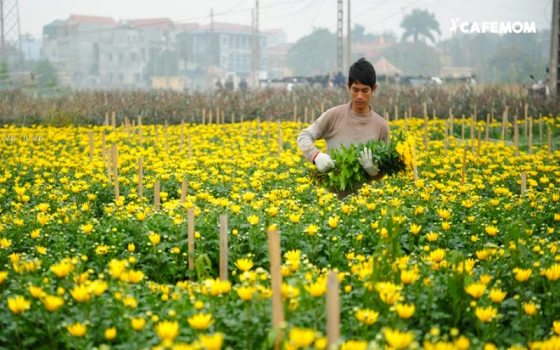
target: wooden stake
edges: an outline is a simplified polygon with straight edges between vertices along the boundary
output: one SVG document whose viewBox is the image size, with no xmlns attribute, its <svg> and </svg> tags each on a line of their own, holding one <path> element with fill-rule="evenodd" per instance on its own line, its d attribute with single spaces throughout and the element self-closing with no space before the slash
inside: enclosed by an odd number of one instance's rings
<svg viewBox="0 0 560 350">
<path fill-rule="evenodd" d="M 185 179 L 183 179 L 182 182 L 181 197 L 180 202 L 183 206 L 186 200 L 187 186 L 187 180 Z"/>
<path fill-rule="evenodd" d="M 515 156 L 519 156 L 519 142 L 518 123 L 518 119 L 517 115 L 514 115 L 514 134 L 515 152 Z"/>
<path fill-rule="evenodd" d="M 143 197 L 143 158 L 141 157 L 139 158 L 138 159 L 138 197 L 141 198 Z"/>
<path fill-rule="evenodd" d="M 212 125 L 212 121 L 213 117 L 212 115 L 212 111 L 210 108 L 208 115 L 208 125 Z"/>
<path fill-rule="evenodd" d="M 470 135 L 471 137 L 471 154 L 474 155 L 475 139 L 474 132 L 476 125 L 476 121 L 474 113 L 471 117 Z"/>
<path fill-rule="evenodd" d="M 507 105 L 504 111 L 502 125 L 502 140 L 505 147 L 506 141 L 507 132 L 508 118 L 508 108 Z"/>
<path fill-rule="evenodd" d="M 324 112 L 324 103 L 321 103 L 321 108 L 320 106 L 321 110 L 321 116 Z"/>
<path fill-rule="evenodd" d="M 102 130 L 101 132 L 102 140 L 102 156 L 104 161 L 108 161 L 107 157 L 106 156 L 107 151 L 106 148 L 105 131 L 106 130 Z"/>
<path fill-rule="evenodd" d="M 220 215 L 220 280 L 224 281 L 228 281 L 228 222 L 226 213 L 225 214 Z"/>
<path fill-rule="evenodd" d="M 465 184 L 466 170 L 467 149 L 467 147 L 464 147 L 463 159 L 462 166 L 461 184 L 462 187 Z"/>
<path fill-rule="evenodd" d="M 117 145 L 112 145 L 113 163 L 113 176 L 114 184 L 115 200 L 119 200 L 120 196 L 119 195 L 119 190 L 118 169 L 118 156 Z"/>
<path fill-rule="evenodd" d="M 479 159 L 481 152 L 481 137 L 482 131 L 479 127 L 478 130 L 478 137 L 477 152 L 477 156 Z"/>
<path fill-rule="evenodd" d="M 314 107 L 311 111 L 311 123 L 312 125 L 315 121 L 316 116 L 315 115 L 315 111 Z"/>
<path fill-rule="evenodd" d="M 405 131 L 408 131 L 408 117 L 407 117 L 408 115 L 406 111 L 404 114 L 404 125 Z"/>
<path fill-rule="evenodd" d="M 461 135 L 461 143 L 465 142 L 464 141 L 465 122 L 465 114 L 462 114 L 462 118 Z"/>
<path fill-rule="evenodd" d="M 156 181 L 154 185 L 154 207 L 156 211 L 160 209 L 160 185 L 159 181 Z"/>
<path fill-rule="evenodd" d="M 423 103 L 424 113 L 424 144 L 425 150 L 427 153 L 429 149 L 428 140 L 428 121 L 427 106 L 426 102 Z"/>
<path fill-rule="evenodd" d="M 94 156 L 94 135 L 93 131 L 89 131 L 91 132 L 88 132 L 89 140 L 89 154 L 90 162 L 93 162 Z"/>
<path fill-rule="evenodd" d="M 109 182 L 111 181 L 112 173 L 112 157 L 113 159 L 112 152 L 112 148 L 106 150 L 107 168 L 107 175 Z"/>
<path fill-rule="evenodd" d="M 112 120 L 113 133 L 114 132 L 116 132 L 116 118 L 115 111 L 113 111 L 111 116 Z"/>
<path fill-rule="evenodd" d="M 235 123 L 235 113 L 232 113 L 231 120 L 231 124 L 234 125 Z"/>
<path fill-rule="evenodd" d="M 551 134 L 551 130 L 550 126 L 547 127 L 548 139 L 548 155 L 551 156 L 552 154 L 552 147 Z"/>
<path fill-rule="evenodd" d="M 524 108 L 524 117 L 525 126 L 524 128 L 526 138 L 528 135 L 528 105 L 529 104 L 525 103 Z"/>
<path fill-rule="evenodd" d="M 539 143 L 541 143 L 542 145 L 543 139 L 543 117 L 540 113 L 539 116 Z"/>
<path fill-rule="evenodd" d="M 526 174 L 527 176 L 526 172 L 522 172 L 521 175 L 521 195 L 524 195 L 526 191 L 526 178 L 527 180 Z"/>
<path fill-rule="evenodd" d="M 486 125 L 485 134 L 485 141 L 488 142 L 489 138 L 489 131 L 491 114 L 489 112 L 487 115 Z"/>
<path fill-rule="evenodd" d="M 308 107 L 306 106 L 304 110 L 304 123 L 307 124 L 308 120 Z"/>
<path fill-rule="evenodd" d="M 282 285 L 281 262 L 280 241 L 279 232 L 276 230 L 267 230 L 268 239 L 269 257 L 270 267 L 272 298 L 272 320 L 273 328 L 277 330 L 278 334 L 275 341 L 275 349 L 280 349 L 280 340 L 282 336 L 280 327 L 284 320 L 283 306 L 282 301 Z"/>
<path fill-rule="evenodd" d="M 195 270 L 194 269 L 194 260 L 195 240 L 194 241 L 195 224 L 194 212 L 193 208 L 189 208 L 191 209 L 188 209 L 188 269 L 191 271 Z"/>
<path fill-rule="evenodd" d="M 141 116 L 138 116 L 138 127 L 139 141 L 141 147 L 143 145 L 142 136 L 142 125 Z"/>
<path fill-rule="evenodd" d="M 240 123 L 243 124 L 244 120 L 244 115 L 242 114 L 240 118 Z"/>
<path fill-rule="evenodd" d="M 277 121 L 278 127 L 278 157 L 281 157 L 282 152 L 283 148 L 282 132 L 281 128 L 281 124 L 279 120 Z"/>
<path fill-rule="evenodd" d="M 394 107 L 394 114 L 395 112 L 394 120 L 397 121 L 398 119 L 398 107 L 396 104 Z"/>
<path fill-rule="evenodd" d="M 326 300 L 327 312 L 326 310 L 327 318 L 327 332 L 328 348 L 336 347 L 339 341 L 340 335 L 340 313 L 339 290 L 338 272 L 329 272 L 327 279 L 327 291 Z"/>
<path fill-rule="evenodd" d="M 449 130 L 450 132 L 450 136 L 454 136 L 454 116 L 452 112 L 452 111 L 451 107 L 449 110 L 450 120 Z"/>
<path fill-rule="evenodd" d="M 202 115 L 202 125 L 205 125 L 206 112 L 205 108 L 203 108 Z"/>
<path fill-rule="evenodd" d="M 107 111 L 105 114 L 105 119 L 104 126 L 109 126 L 109 117 Z"/>
<path fill-rule="evenodd" d="M 533 127 L 533 117 L 529 117 L 529 121 L 528 136 L 528 153 L 531 154 L 532 154 Z"/>
</svg>

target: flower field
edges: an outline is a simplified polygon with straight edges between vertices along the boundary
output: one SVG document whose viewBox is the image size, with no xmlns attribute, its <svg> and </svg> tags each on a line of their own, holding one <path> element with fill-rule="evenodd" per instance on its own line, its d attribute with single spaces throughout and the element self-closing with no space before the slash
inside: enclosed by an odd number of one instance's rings
<svg viewBox="0 0 560 350">
<path fill-rule="evenodd" d="M 547 143 L 547 131 L 558 135 L 560 117 L 535 118 L 531 140 L 524 120 L 519 122 L 519 151 L 513 143 L 511 120 L 503 143 L 501 121 L 491 122 L 487 142 L 482 121 L 472 131 L 457 118 L 448 137 L 446 119 L 430 119 L 426 129 L 422 118 L 390 121 L 392 131 L 406 128 L 416 139 L 417 181 L 412 173 L 385 178 L 361 189 L 360 194 L 343 200 L 310 183 L 310 165 L 302 156 L 295 141 L 303 124 L 250 121 L 222 124 L 153 125 L 112 127 L 0 127 L 0 349 L 28 348 L 39 349 L 73 348 L 78 349 L 260 349 L 273 347 L 272 310 L 267 231 L 276 228 L 280 233 L 282 260 L 282 295 L 285 321 L 281 335 L 283 349 L 327 349 L 326 305 L 327 273 L 337 271 L 340 288 L 340 349 L 560 349 L 560 151 Z M 229 279 L 219 279 L 220 247 L 220 215 L 227 214 Z M 117 145 L 118 164 L 108 162 L 111 145 Z M 188 230 L 194 230 L 194 253 L 189 254 Z M 115 195 L 114 169 L 118 170 L 118 200 Z M 194 212 L 194 227 L 189 227 L 188 210 Z M 88 132 L 93 132 L 93 149 L 90 155 Z M 186 194 L 182 194 L 182 180 L 186 180 Z M 277 126 L 281 125 L 281 143 Z"/>
</svg>

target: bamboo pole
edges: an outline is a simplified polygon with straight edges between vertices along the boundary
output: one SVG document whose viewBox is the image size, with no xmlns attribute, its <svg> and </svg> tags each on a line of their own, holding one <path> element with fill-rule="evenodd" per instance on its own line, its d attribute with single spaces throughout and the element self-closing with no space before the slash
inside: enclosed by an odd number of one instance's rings
<svg viewBox="0 0 560 350">
<path fill-rule="evenodd" d="M 305 106 L 304 113 L 304 124 L 307 124 L 308 120 L 308 108 L 309 107 Z"/>
<path fill-rule="evenodd" d="M 195 243 L 194 239 L 195 225 L 194 211 L 193 208 L 189 208 L 191 209 L 188 209 L 188 269 L 191 271 L 195 270 L 194 269 L 194 257 Z"/>
<path fill-rule="evenodd" d="M 479 158 L 481 153 L 481 137 L 482 131 L 479 127 L 478 130 L 477 153 L 477 158 Z"/>
<path fill-rule="evenodd" d="M 226 213 L 225 214 L 220 215 L 220 280 L 224 281 L 228 281 L 228 222 Z"/>
<path fill-rule="evenodd" d="M 272 320 L 273 328 L 278 331 L 278 332 L 275 342 L 275 349 L 280 349 L 281 329 L 281 325 L 284 320 L 284 316 L 282 300 L 282 285 L 281 262 L 280 241 L 279 232 L 276 230 L 267 230 L 268 241 L 269 255 L 272 296 Z"/>
<path fill-rule="evenodd" d="M 475 145 L 475 135 L 474 131 L 476 126 L 476 121 L 474 113 L 471 117 L 470 135 L 471 137 L 471 154 L 474 155 Z"/>
<path fill-rule="evenodd" d="M 101 131 L 102 141 L 102 156 L 104 161 L 108 161 L 106 155 L 107 151 L 106 149 L 106 145 L 105 130 L 103 130 Z"/>
<path fill-rule="evenodd" d="M 539 143 L 541 143 L 542 145 L 543 139 L 543 117 L 540 113 L 539 116 Z"/>
<path fill-rule="evenodd" d="M 551 134 L 551 130 L 550 126 L 547 127 L 548 139 L 548 155 L 551 156 L 552 154 L 552 147 Z"/>
<path fill-rule="evenodd" d="M 156 211 L 159 211 L 160 207 L 160 185 L 159 181 L 156 181 L 154 185 L 154 207 Z"/>
<path fill-rule="evenodd" d="M 119 190 L 118 169 L 118 153 L 117 146 L 115 143 L 113 146 L 112 144 L 113 164 L 113 176 L 114 184 L 115 200 L 119 200 L 120 196 L 119 195 Z"/>
<path fill-rule="evenodd" d="M 394 108 L 394 120 L 397 121 L 398 119 L 398 107 L 395 103 Z"/>
<path fill-rule="evenodd" d="M 526 172 L 522 172 L 521 175 L 521 195 L 524 195 L 526 191 L 526 182 L 527 176 Z"/>
<path fill-rule="evenodd" d="M 185 179 L 182 180 L 181 197 L 180 202 L 183 206 L 184 205 L 186 200 L 187 186 L 187 180 Z"/>
<path fill-rule="evenodd" d="M 138 159 L 138 197 L 141 199 L 143 196 L 143 159 L 144 158 L 140 157 Z"/>
<path fill-rule="evenodd" d="M 502 138 L 503 144 L 505 147 L 506 141 L 507 132 L 508 118 L 508 108 L 507 105 L 504 111 L 502 123 Z"/>
<path fill-rule="evenodd" d="M 462 114 L 462 118 L 461 133 L 461 144 L 465 143 L 464 142 L 464 138 L 465 124 L 465 114 Z"/>
<path fill-rule="evenodd" d="M 338 272 L 330 272 L 327 277 L 327 291 L 326 300 L 327 312 L 326 310 L 327 318 L 327 334 L 328 348 L 336 347 L 339 341 L 340 335 L 340 312 L 339 289 Z"/>
<path fill-rule="evenodd" d="M 90 162 L 93 162 L 94 156 L 94 135 L 93 131 L 89 131 L 91 132 L 88 132 L 89 140 L 89 156 Z"/>
<path fill-rule="evenodd" d="M 525 103 L 524 108 L 524 117 L 525 126 L 524 128 L 526 138 L 528 135 L 528 105 L 529 104 Z"/>
<path fill-rule="evenodd" d="M 531 154 L 533 153 L 532 147 L 533 139 L 533 117 L 529 117 L 529 121 L 528 142 L 528 153 Z"/>
<path fill-rule="evenodd" d="M 104 126 L 109 126 L 109 116 L 107 111 L 105 114 L 105 119 Z"/>
<path fill-rule="evenodd" d="M 488 142 L 489 138 L 489 129 L 491 121 L 490 122 L 491 114 L 488 113 L 487 116 L 485 132 L 485 142 Z"/>
<path fill-rule="evenodd" d="M 112 124 L 113 132 L 116 132 L 116 118 L 115 111 L 112 111 L 112 115 L 111 116 L 112 120 Z"/>
<path fill-rule="evenodd" d="M 517 115 L 514 115 L 514 134 L 515 152 L 515 156 L 519 156 L 519 136 L 518 123 L 518 119 Z"/>
</svg>

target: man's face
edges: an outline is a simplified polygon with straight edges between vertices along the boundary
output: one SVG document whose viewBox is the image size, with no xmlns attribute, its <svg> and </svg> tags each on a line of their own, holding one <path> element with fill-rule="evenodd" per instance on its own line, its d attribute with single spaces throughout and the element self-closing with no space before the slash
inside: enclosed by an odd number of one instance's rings
<svg viewBox="0 0 560 350">
<path fill-rule="evenodd" d="M 377 84 L 374 85 L 373 88 L 367 85 L 365 85 L 359 82 L 355 82 L 350 86 L 348 82 L 347 85 L 351 94 L 353 103 L 358 109 L 362 109 L 368 106 L 372 96 L 377 87 Z"/>
</svg>

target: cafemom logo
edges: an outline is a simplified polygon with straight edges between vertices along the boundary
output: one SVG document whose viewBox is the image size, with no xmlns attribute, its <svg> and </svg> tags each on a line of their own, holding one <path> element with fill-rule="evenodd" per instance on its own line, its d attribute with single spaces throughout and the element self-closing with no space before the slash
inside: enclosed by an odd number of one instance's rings
<svg viewBox="0 0 560 350">
<path fill-rule="evenodd" d="M 537 33 L 535 22 L 522 22 L 518 21 L 514 22 L 459 22 L 459 18 L 457 17 L 450 20 L 452 25 L 449 29 L 454 35 L 459 31 L 466 34 L 473 33 L 493 33 L 497 34 L 520 33 Z"/>
</svg>

